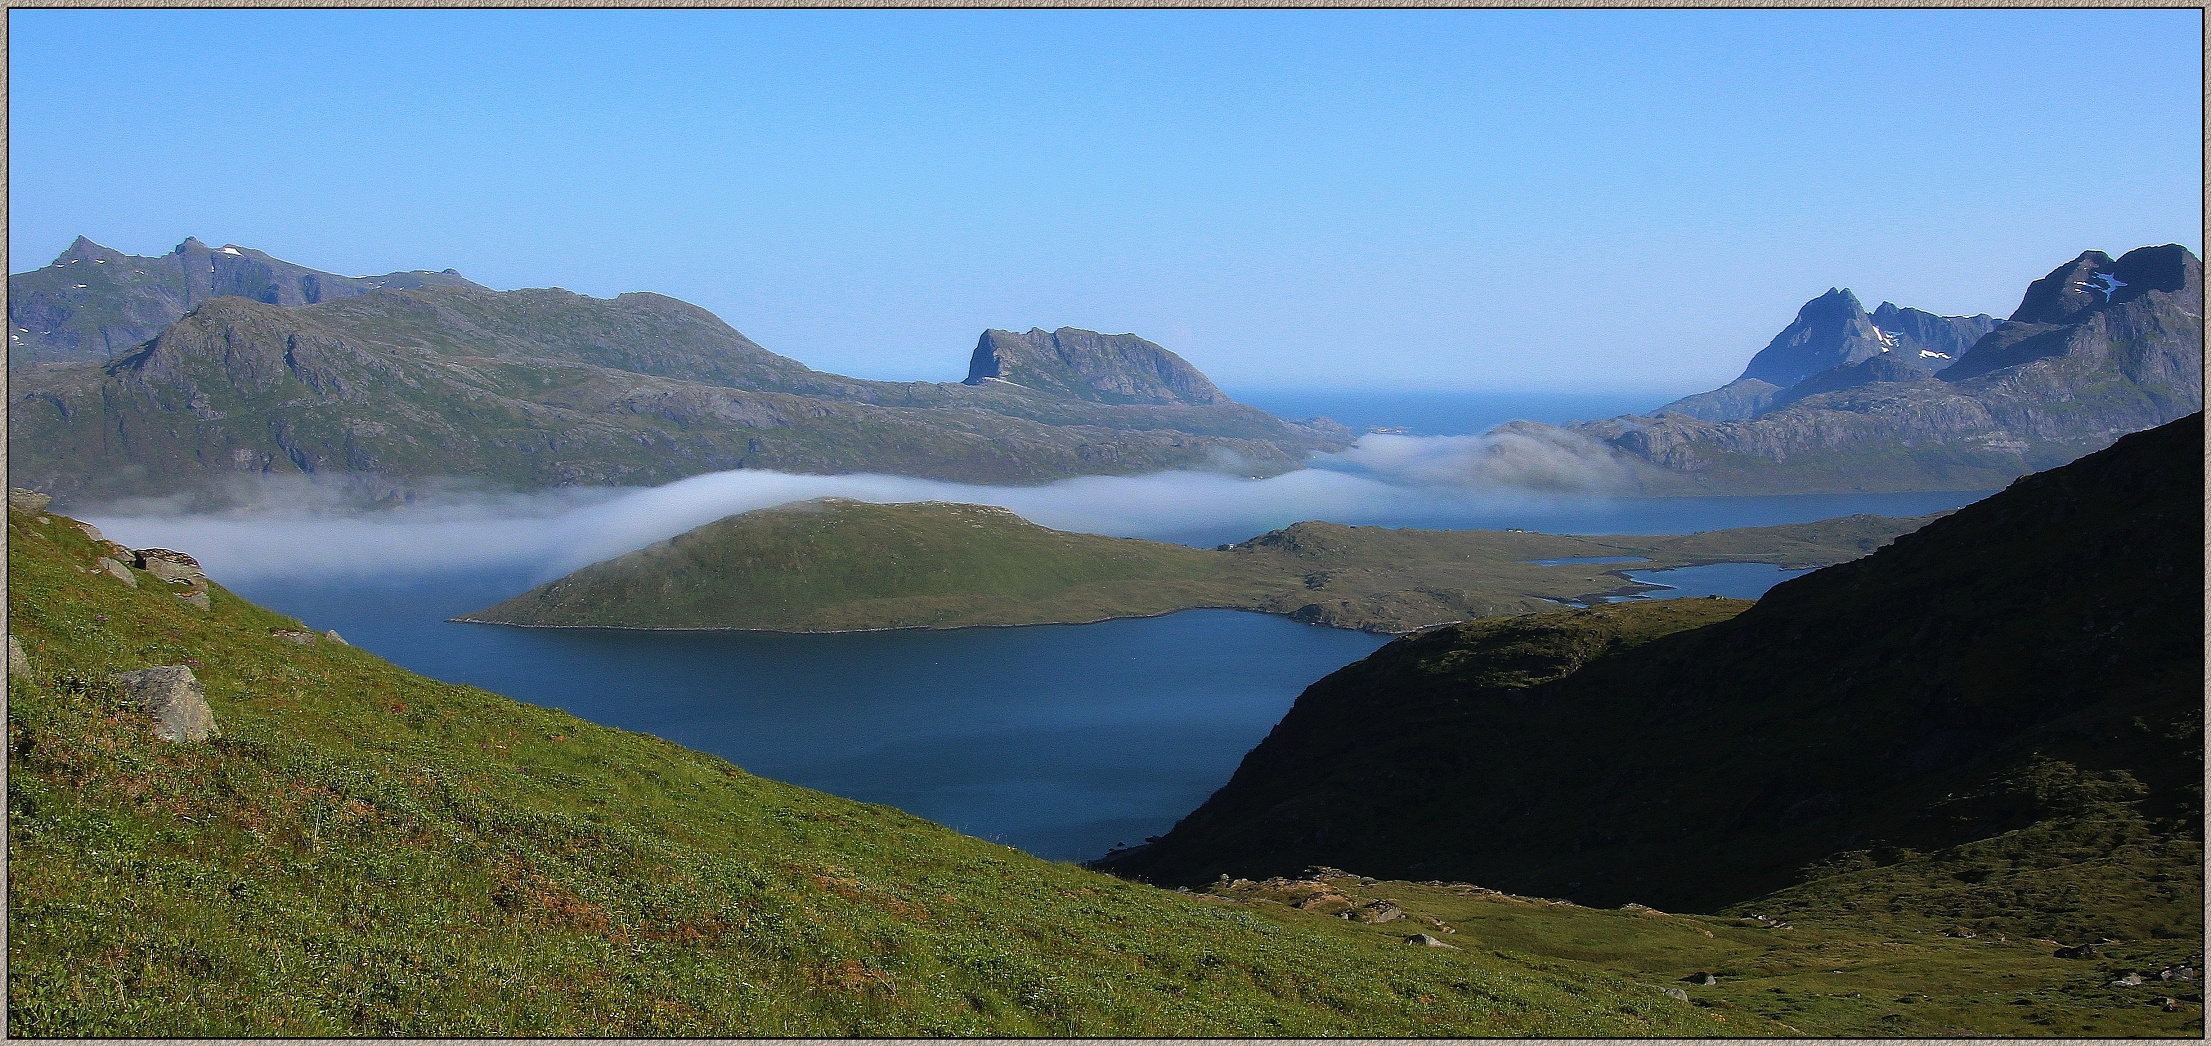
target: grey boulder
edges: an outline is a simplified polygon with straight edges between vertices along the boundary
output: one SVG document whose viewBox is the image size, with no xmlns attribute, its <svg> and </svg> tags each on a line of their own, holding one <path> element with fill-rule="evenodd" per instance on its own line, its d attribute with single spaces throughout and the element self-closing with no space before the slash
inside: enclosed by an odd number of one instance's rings
<svg viewBox="0 0 2211 1046">
<path fill-rule="evenodd" d="M 97 560 L 97 565 L 100 570 L 121 581 L 130 587 L 136 588 L 138 584 L 136 577 L 130 569 L 114 559 L 102 557 Z"/>
<path fill-rule="evenodd" d="M 213 714 L 206 701 L 204 690 L 187 665 L 167 665 L 113 674 L 110 679 L 123 687 L 130 698 L 148 709 L 156 716 L 155 737 L 165 741 L 201 741 L 218 734 Z"/>
</svg>

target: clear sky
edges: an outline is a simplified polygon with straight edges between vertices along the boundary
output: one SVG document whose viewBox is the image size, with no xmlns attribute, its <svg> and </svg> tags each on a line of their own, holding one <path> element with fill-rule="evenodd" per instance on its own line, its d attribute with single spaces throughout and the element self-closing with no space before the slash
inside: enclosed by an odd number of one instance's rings
<svg viewBox="0 0 2211 1046">
<path fill-rule="evenodd" d="M 129 253 L 163 253 L 188 234 L 347 274 L 450 267 L 494 288 L 555 285 L 595 295 L 652 289 L 706 306 L 766 346 L 816 367 L 867 377 L 957 380 L 981 329 L 1072 326 L 1141 334 L 1183 354 L 1230 389 L 1338 386 L 1693 392 L 1728 380 L 1810 298 L 1833 286 L 1936 311 L 2009 313 L 2027 283 L 2081 251 L 2180 242 L 2202 254 L 2202 14 L 2197 10 L 1955 11 L 16 11 L 9 14 L 10 272 L 41 267 L 80 233 Z"/>
</svg>

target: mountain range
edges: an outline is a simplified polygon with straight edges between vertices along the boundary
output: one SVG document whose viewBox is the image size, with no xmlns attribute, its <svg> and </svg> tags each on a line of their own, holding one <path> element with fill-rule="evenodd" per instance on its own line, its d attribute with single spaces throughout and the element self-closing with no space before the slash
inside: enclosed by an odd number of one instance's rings
<svg viewBox="0 0 2211 1046">
<path fill-rule="evenodd" d="M 1805 304 L 1794 321 L 1758 353 L 1739 378 L 1720 389 L 1678 400 L 1658 409 L 1658 413 L 1674 412 L 1713 422 L 1742 420 L 1819 391 L 1843 387 L 1836 379 L 1853 372 L 1853 366 L 1881 358 L 1883 380 L 1913 380 L 1939 372 L 1964 355 L 1976 341 L 1999 325 L 1993 316 L 1941 316 L 1884 302 L 1870 315 L 1849 289 L 1833 289 Z"/>
<path fill-rule="evenodd" d="M 315 270 L 234 244 L 212 249 L 190 236 L 168 254 L 150 257 L 128 255 L 79 236 L 54 262 L 41 269 L 9 277 L 9 363 L 111 359 L 143 344 L 205 301 L 220 296 L 238 296 L 274 305 L 293 306 L 359 295 L 382 289 L 400 290 L 427 287 L 478 287 L 453 270 L 400 272 L 377 276 L 349 277 Z"/>
<path fill-rule="evenodd" d="M 1641 415 L 1570 425 L 1566 437 L 1551 427 L 1516 423 L 1516 429 L 1554 441 L 1582 437 L 1592 453 L 1643 469 L 1651 487 L 1674 492 L 1764 492 L 1994 488 L 2026 473 L 2071 461 L 2126 434 L 2163 424 L 2203 408 L 2203 293 L 2201 261 L 2183 246 L 2137 248 L 2118 258 L 2089 250 L 2032 284 L 2009 318 L 1991 325 L 1986 317 L 1942 317 L 1885 304 L 1870 316 L 1848 290 L 1834 290 L 1808 303 L 1795 320 L 1731 384 Z"/>
<path fill-rule="evenodd" d="M 17 475 L 68 500 L 180 494 L 232 498 L 238 477 L 315 475 L 367 497 L 404 498 L 420 487 L 454 478 L 497 489 L 649 484 L 738 467 L 814 473 L 881 472 L 977 483 L 1036 483 L 1075 475 L 1206 469 L 1261 476 L 1299 468 L 1312 454 L 1349 447 L 1353 434 L 1330 421 L 1289 422 L 1232 400 L 1186 360 L 1141 336 L 1067 329 L 982 332 L 961 382 L 879 382 L 818 372 L 758 345 L 707 311 L 666 296 L 637 292 L 602 300 L 555 289 L 489 291 L 449 271 L 344 278 L 231 245 L 212 250 L 192 239 L 161 259 L 126 256 L 81 238 L 48 267 L 11 277 L 9 433 Z M 2202 407 L 2202 263 L 2184 247 L 2166 244 L 2113 257 L 2090 250 L 2035 282 L 2010 317 L 1942 316 L 1885 302 L 1869 314 L 1847 288 L 1817 296 L 1729 385 L 1653 411 L 1564 427 L 1514 421 L 1502 433 L 1648 494 L 1990 489 Z"/>
<path fill-rule="evenodd" d="M 1311 453 L 1348 446 L 1349 432 L 1331 423 L 1290 423 L 1229 399 L 1179 356 L 1143 338 L 1078 331 L 984 332 L 967 383 L 876 382 L 819 372 L 762 348 L 707 311 L 666 296 L 637 292 L 603 300 L 552 288 L 496 292 L 443 273 L 347 283 L 252 252 L 206 252 L 187 240 L 174 265 L 137 280 L 132 259 L 82 241 L 45 269 L 11 278 L 11 309 L 45 309 L 40 289 L 89 266 L 134 277 L 82 286 L 71 322 L 25 329 L 71 330 L 98 316 L 160 316 L 192 304 L 143 343 L 103 360 L 80 338 L 67 362 L 11 362 L 9 426 L 17 478 L 70 499 L 219 492 L 232 476 L 333 475 L 388 493 L 447 476 L 514 490 L 569 485 L 652 484 L 736 467 L 819 473 L 886 472 L 968 482 L 1033 483 L 1066 476 L 1197 468 L 1260 474 L 1289 470 Z M 193 273 L 207 257 L 225 283 L 172 286 L 170 267 Z"/>
</svg>

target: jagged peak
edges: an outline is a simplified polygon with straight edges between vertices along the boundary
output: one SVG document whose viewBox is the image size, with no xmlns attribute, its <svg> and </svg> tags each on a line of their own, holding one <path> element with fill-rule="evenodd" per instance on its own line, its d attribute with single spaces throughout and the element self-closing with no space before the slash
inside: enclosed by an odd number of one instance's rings
<svg viewBox="0 0 2211 1046">
<path fill-rule="evenodd" d="M 97 243 L 80 234 L 72 242 L 69 246 L 55 258 L 51 265 L 61 265 L 84 260 L 110 261 L 125 257 L 121 252 Z"/>
</svg>

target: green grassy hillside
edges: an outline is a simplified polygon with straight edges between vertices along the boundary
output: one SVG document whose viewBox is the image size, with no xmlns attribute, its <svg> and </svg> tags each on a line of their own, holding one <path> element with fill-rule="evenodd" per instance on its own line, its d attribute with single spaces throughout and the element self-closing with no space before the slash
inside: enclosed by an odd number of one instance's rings
<svg viewBox="0 0 2211 1046">
<path fill-rule="evenodd" d="M 63 517 L 9 513 L 9 629 L 26 651 L 29 671 L 8 676 L 8 1029 L 17 1036 L 592 1034 L 596 1035 L 1031 1034 L 1080 1035 L 1642 1035 L 1775 1034 L 1782 1026 L 1668 999 L 1657 986 L 1589 963 L 1481 947 L 1419 948 L 1384 928 L 1283 915 L 1269 906 L 1186 896 L 1023 855 L 893 811 L 756 778 L 719 759 L 470 688 L 439 684 L 327 639 L 304 646 L 278 634 L 301 626 L 214 587 L 211 611 L 187 607 L 141 571 L 135 588 L 93 568 L 100 551 Z M 179 745 L 154 740 L 151 719 L 108 682 L 111 672 L 167 664 L 192 665 L 219 721 L 220 739 Z"/>
<path fill-rule="evenodd" d="M 577 572 L 461 620 L 529 625 L 757 629 L 804 631 L 1086 622 L 1203 607 L 1245 608 L 1338 627 L 1401 632 L 1446 621 L 1540 610 L 1565 600 L 1638 587 L 1601 564 L 1538 565 L 1539 558 L 1642 556 L 1648 569 L 1728 560 L 1814 567 L 1855 558 L 1924 522 L 1872 516 L 1675 536 L 1572 537 L 1499 531 L 1419 531 L 1308 522 L 1215 550 L 1049 530 L 996 507 L 935 503 L 881 505 L 826 499 L 732 516 Z"/>
<path fill-rule="evenodd" d="M 1453 878 L 1606 906 L 1635 902 L 1688 910 L 1731 910 L 1935 931 L 1956 925 L 2020 937 L 2126 941 L 2176 960 L 2195 956 L 2202 942 L 2202 426 L 2200 413 L 2015 485 L 1860 559 L 1779 585 L 1753 606 L 1719 599 L 1616 606 L 1458 624 L 1399 641 L 1314 685 L 1220 791 L 1157 843 L 1107 862 L 1118 871 L 1165 884 L 1286 873 L 1320 862 L 1380 875 Z"/>
</svg>

